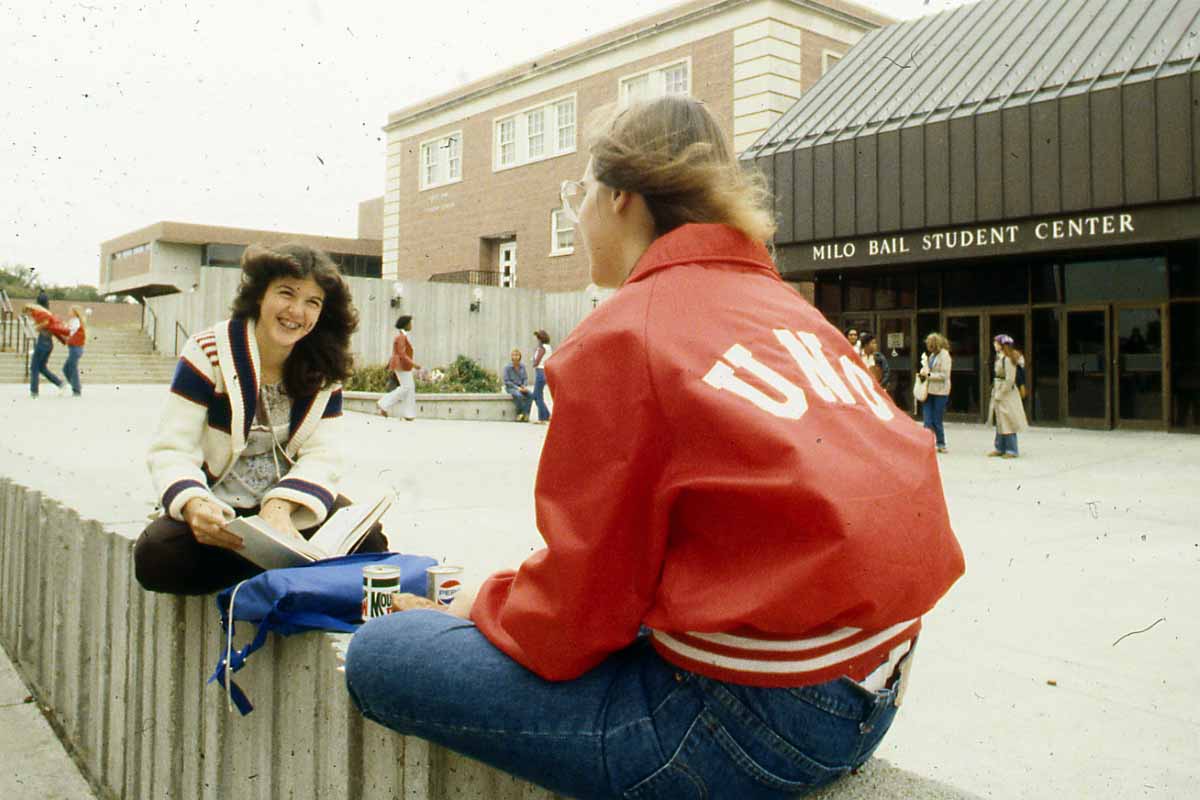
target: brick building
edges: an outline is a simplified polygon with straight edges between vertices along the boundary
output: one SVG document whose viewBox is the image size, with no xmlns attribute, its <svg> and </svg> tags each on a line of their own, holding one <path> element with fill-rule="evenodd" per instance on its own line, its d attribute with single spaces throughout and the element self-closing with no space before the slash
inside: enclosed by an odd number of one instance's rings
<svg viewBox="0 0 1200 800">
<path fill-rule="evenodd" d="M 585 169 L 584 134 L 589 115 L 606 104 L 662 93 L 685 93 L 705 101 L 726 128 L 737 151 L 749 146 L 864 34 L 892 20 L 842 0 L 701 0 L 686 3 L 555 51 L 546 56 L 388 115 L 386 188 L 383 211 L 383 277 L 471 282 L 559 291 L 582 288 L 589 283 L 586 259 L 574 249 L 574 232 L 560 210 L 558 189 L 563 180 L 578 178 Z"/>
</svg>

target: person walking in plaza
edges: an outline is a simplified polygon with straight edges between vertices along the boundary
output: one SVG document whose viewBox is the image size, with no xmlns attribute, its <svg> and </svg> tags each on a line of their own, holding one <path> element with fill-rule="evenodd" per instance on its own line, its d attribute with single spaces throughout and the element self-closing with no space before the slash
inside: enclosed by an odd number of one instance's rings
<svg viewBox="0 0 1200 800">
<path fill-rule="evenodd" d="M 405 421 L 414 421 L 416 413 L 416 389 L 413 371 L 422 367 L 414 362 L 414 350 L 411 339 L 412 315 L 402 315 L 396 321 L 395 326 L 397 333 L 393 341 L 393 346 L 388 368 L 397 379 L 397 387 L 379 399 L 377 403 L 380 415 L 387 417 L 391 415 L 391 411 L 398 406 L 401 415 Z"/>
<path fill-rule="evenodd" d="M 134 543 L 134 563 L 136 578 L 146 590 L 185 595 L 212 593 L 263 571 L 238 554 L 242 540 L 223 526 L 236 516 L 258 515 L 279 533 L 308 539 L 333 510 L 351 503 L 336 490 L 341 468 L 342 385 L 352 370 L 350 340 L 359 322 L 348 287 L 327 254 L 298 243 L 269 247 L 250 245 L 242 256 L 242 280 L 232 305 L 232 317 L 190 337 L 182 350 L 162 416 L 148 453 L 148 467 L 163 510 Z M 387 550 L 387 539 L 376 525 L 358 547 L 359 552 Z"/>
<path fill-rule="evenodd" d="M 987 420 L 987 424 L 995 426 L 996 432 L 993 451 L 988 454 L 992 457 L 1017 458 L 1019 454 L 1017 439 L 1017 434 L 1028 427 L 1023 401 L 1017 383 L 1017 376 L 1023 357 L 1013 348 L 1014 340 L 1006 334 L 1000 334 L 993 338 L 995 355 L 991 396 Z"/>
<path fill-rule="evenodd" d="M 846 332 L 846 338 L 856 354 L 861 355 L 861 350 L 862 346 L 860 340 L 860 334 L 856 329 L 852 328 Z"/>
<path fill-rule="evenodd" d="M 44 377 L 65 394 L 71 389 L 64 380 L 49 369 L 48 363 L 54 348 L 54 338 L 66 341 L 69 331 L 65 322 L 50 312 L 47 307 L 38 302 L 24 305 L 22 312 L 31 318 L 37 335 L 31 352 L 29 366 L 30 394 L 33 399 L 39 398 L 40 378 Z M 39 300 L 45 297 L 45 293 L 39 294 Z"/>
<path fill-rule="evenodd" d="M 528 384 L 528 376 L 526 368 L 522 363 L 522 354 L 520 350 L 514 348 L 510 353 L 511 362 L 503 368 L 503 385 L 506 392 L 512 397 L 516 410 L 516 421 L 525 423 L 528 419 L 533 400 L 532 392 Z"/>
<path fill-rule="evenodd" d="M 533 333 L 539 343 L 534 355 L 533 363 L 535 374 L 534 392 L 533 397 L 538 410 L 538 424 L 547 424 L 551 418 L 551 413 L 545 402 L 544 396 L 546 384 L 545 371 L 545 365 L 552 352 L 549 334 L 544 330 L 539 329 Z"/>
<path fill-rule="evenodd" d="M 82 357 L 87 338 L 87 329 L 84 311 L 79 305 L 72 305 L 70 311 L 70 318 L 67 323 L 68 335 L 65 342 L 68 348 L 68 356 L 63 365 L 63 373 L 70 385 L 74 396 L 81 397 L 82 391 L 79 364 Z"/>
<path fill-rule="evenodd" d="M 929 333 L 925 340 L 926 350 L 926 362 L 918 374 L 927 381 L 928 396 L 922 406 L 924 427 L 934 432 L 937 451 L 941 453 L 947 452 L 947 447 L 944 429 L 944 417 L 951 389 L 951 372 L 952 362 L 948 341 L 939 332 Z"/>
<path fill-rule="evenodd" d="M 863 333 L 860 339 L 862 350 L 862 357 L 867 366 L 870 373 L 890 395 L 890 366 L 884 354 L 879 351 L 879 340 L 873 333 Z"/>
<path fill-rule="evenodd" d="M 476 592 L 463 588 L 446 614 L 413 595 L 396 595 L 395 613 L 367 622 L 349 644 L 345 674 L 351 698 L 366 717 L 405 734 L 420 736 L 561 794 L 579 798 L 785 798 L 808 792 L 860 767 L 878 746 L 897 712 L 921 619 L 964 571 L 927 434 L 885 399 L 841 333 L 782 280 L 766 246 L 774 226 L 762 177 L 739 164 L 710 108 L 690 97 L 671 95 L 612 112 L 592 135 L 583 179 L 563 184 L 564 211 L 574 222 L 595 283 L 618 291 L 560 342 L 546 373 L 557 407 L 542 450 L 535 491 L 536 521 L 546 544 L 516 569 L 495 573 Z M 889 480 L 861 483 L 862 475 L 883 475 Z"/>
</svg>

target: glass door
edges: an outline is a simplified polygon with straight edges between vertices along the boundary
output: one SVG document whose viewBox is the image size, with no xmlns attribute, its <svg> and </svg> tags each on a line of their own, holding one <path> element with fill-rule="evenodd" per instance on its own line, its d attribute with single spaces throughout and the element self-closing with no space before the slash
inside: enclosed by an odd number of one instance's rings
<svg viewBox="0 0 1200 800">
<path fill-rule="evenodd" d="M 1108 312 L 1106 308 L 1082 310 L 1070 310 L 1066 312 L 1066 383 L 1067 421 L 1069 425 L 1082 427 L 1109 428 L 1111 417 L 1110 393 Z"/>
<path fill-rule="evenodd" d="M 914 331 L 915 321 L 913 315 L 889 316 L 881 314 L 879 318 L 879 330 L 877 334 L 881 352 L 888 361 L 889 377 L 885 387 L 897 406 L 909 413 L 915 413 L 915 403 L 912 393 L 912 384 L 914 371 L 915 347 Z"/>
<path fill-rule="evenodd" d="M 945 335 L 949 339 L 952 358 L 951 391 L 946 413 L 954 414 L 969 421 L 978 421 L 981 416 L 981 319 L 978 314 L 946 316 Z"/>
<path fill-rule="evenodd" d="M 1051 422 L 1057 423 L 1062 421 L 1062 408 L 1060 364 L 1061 324 L 1064 312 L 1057 308 L 1035 308 L 1032 313 L 1032 337 L 1027 357 L 1027 382 L 1032 393 L 1030 420 L 1041 423 Z"/>
<path fill-rule="evenodd" d="M 1116 371 L 1114 384 L 1116 388 L 1115 404 L 1117 425 L 1121 427 L 1161 429 L 1165 427 L 1166 411 L 1163 368 L 1163 311 L 1161 306 L 1144 307 L 1118 307 L 1114 309 L 1115 319 Z"/>
</svg>

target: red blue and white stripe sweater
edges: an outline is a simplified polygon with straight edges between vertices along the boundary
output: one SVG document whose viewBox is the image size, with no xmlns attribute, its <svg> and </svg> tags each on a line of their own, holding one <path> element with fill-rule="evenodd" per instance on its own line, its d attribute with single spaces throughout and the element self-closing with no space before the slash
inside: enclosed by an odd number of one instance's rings
<svg viewBox="0 0 1200 800">
<path fill-rule="evenodd" d="M 148 465 L 165 514 L 182 521 L 182 507 L 194 497 L 206 497 L 232 519 L 234 511 L 208 489 L 232 468 L 245 447 L 258 402 L 260 369 L 253 320 L 231 319 L 190 337 L 181 353 L 160 423 L 148 454 Z M 263 502 L 276 497 L 296 503 L 292 521 L 299 530 L 322 523 L 333 506 L 342 465 L 338 431 L 342 422 L 342 390 L 335 385 L 307 398 L 294 398 L 286 453 L 294 462 L 288 474 L 265 494 Z"/>
</svg>

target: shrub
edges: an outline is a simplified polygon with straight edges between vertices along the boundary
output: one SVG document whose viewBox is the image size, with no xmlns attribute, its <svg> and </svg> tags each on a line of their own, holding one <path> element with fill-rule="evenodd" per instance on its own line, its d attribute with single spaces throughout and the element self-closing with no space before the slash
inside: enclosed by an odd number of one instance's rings
<svg viewBox="0 0 1200 800">
<path fill-rule="evenodd" d="M 430 371 L 422 370 L 416 376 L 416 392 L 421 393 L 498 393 L 502 386 L 500 379 L 493 373 L 483 368 L 475 361 L 461 354 L 451 365 Z M 386 365 L 370 365 L 356 368 L 343 387 L 348 391 L 388 392 L 390 372 Z"/>
<path fill-rule="evenodd" d="M 495 393 L 501 390 L 502 384 L 496 374 L 485 369 L 468 357 L 461 355 L 450 365 L 433 371 L 427 375 L 417 376 L 417 393 Z"/>
<path fill-rule="evenodd" d="M 386 365 L 373 365 L 369 366 L 356 367 L 344 385 L 344 389 L 348 391 L 379 392 L 386 392 L 390 373 Z"/>
</svg>

